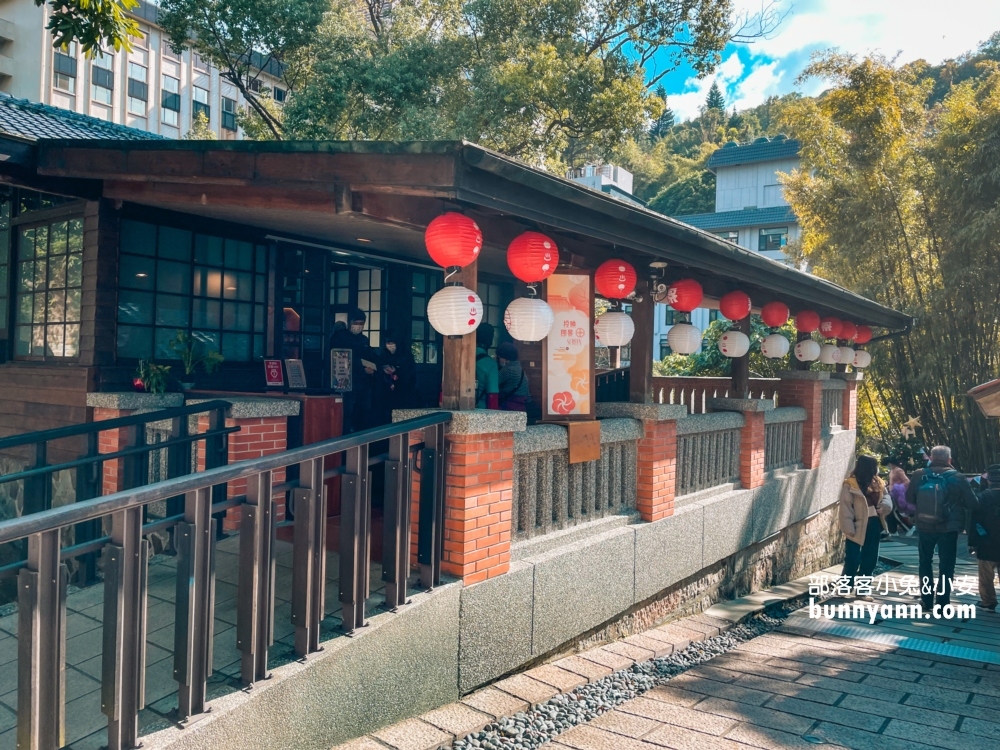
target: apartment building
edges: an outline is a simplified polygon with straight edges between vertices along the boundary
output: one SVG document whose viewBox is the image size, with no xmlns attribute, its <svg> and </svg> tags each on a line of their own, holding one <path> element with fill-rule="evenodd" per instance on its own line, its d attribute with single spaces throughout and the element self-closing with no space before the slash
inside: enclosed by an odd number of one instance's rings
<svg viewBox="0 0 1000 750">
<path fill-rule="evenodd" d="M 171 138 L 185 137 L 199 112 L 204 113 L 219 139 L 242 139 L 236 114 L 246 103 L 239 91 L 196 53 L 188 49 L 175 53 L 157 22 L 158 10 L 155 4 L 142 0 L 133 13 L 144 36 L 133 41 L 133 51 L 111 52 L 88 60 L 76 43 L 66 50 L 53 49 L 51 33 L 46 29 L 49 19 L 49 5 L 36 6 L 34 0 L 0 0 L 0 92 L 33 102 L 38 102 Z M 276 65 L 262 72 L 258 83 L 272 89 L 274 99 L 281 104 L 286 95 Z"/>
</svg>

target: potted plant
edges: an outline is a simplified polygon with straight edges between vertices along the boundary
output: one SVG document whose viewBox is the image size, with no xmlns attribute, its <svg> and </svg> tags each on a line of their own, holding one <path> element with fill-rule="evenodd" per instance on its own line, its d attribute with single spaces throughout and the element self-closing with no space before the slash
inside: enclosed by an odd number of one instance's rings
<svg viewBox="0 0 1000 750">
<path fill-rule="evenodd" d="M 141 359 L 133 384 L 137 391 L 155 394 L 160 394 L 166 391 L 168 375 L 171 367 L 166 365 L 159 365 Z"/>
<path fill-rule="evenodd" d="M 188 332 L 178 329 L 175 336 L 169 343 L 170 348 L 177 354 L 182 363 L 184 370 L 184 374 L 180 381 L 181 388 L 185 391 L 191 390 L 195 384 L 195 371 L 200 363 L 206 374 L 211 375 L 225 359 L 217 350 L 206 347 L 199 347 L 199 342 Z"/>
</svg>

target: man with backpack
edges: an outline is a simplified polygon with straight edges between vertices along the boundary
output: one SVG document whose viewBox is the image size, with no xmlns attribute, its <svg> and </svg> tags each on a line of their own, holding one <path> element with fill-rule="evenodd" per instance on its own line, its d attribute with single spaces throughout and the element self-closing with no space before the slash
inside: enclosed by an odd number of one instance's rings
<svg viewBox="0 0 1000 750">
<path fill-rule="evenodd" d="M 1000 463 L 989 467 L 987 474 L 988 487 L 979 496 L 979 506 L 973 511 L 968 534 L 968 547 L 974 553 L 978 561 L 978 576 L 980 600 L 977 605 L 984 610 L 996 611 L 998 600 L 994 581 L 1000 568 Z"/>
<path fill-rule="evenodd" d="M 490 323 L 482 322 L 476 331 L 475 369 L 476 377 L 476 408 L 498 410 L 499 406 L 499 371 L 496 361 L 489 355 L 488 350 L 493 344 L 494 328 Z"/>
<path fill-rule="evenodd" d="M 918 534 L 920 589 L 923 608 L 929 612 L 935 603 L 943 606 L 949 604 L 956 562 L 958 533 L 965 527 L 965 510 L 975 510 L 978 502 L 968 482 L 952 467 L 951 450 L 945 446 L 938 446 L 931 449 L 929 466 L 914 473 L 906 492 L 907 500 L 916 507 L 914 519 Z M 939 557 L 939 580 L 936 585 L 933 573 L 933 558 L 936 547 Z"/>
</svg>

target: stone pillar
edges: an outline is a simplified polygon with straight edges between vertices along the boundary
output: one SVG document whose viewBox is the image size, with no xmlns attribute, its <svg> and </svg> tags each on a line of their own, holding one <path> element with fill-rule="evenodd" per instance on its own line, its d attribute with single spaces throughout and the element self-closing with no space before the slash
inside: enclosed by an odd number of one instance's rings
<svg viewBox="0 0 1000 750">
<path fill-rule="evenodd" d="M 687 408 L 682 405 L 658 404 L 598 403 L 597 414 L 600 418 L 628 417 L 641 420 L 643 425 L 643 437 L 638 441 L 636 475 L 636 506 L 642 520 L 648 522 L 658 521 L 673 514 L 676 483 L 677 457 L 677 420 L 687 416 Z"/>
<path fill-rule="evenodd" d="M 229 464 L 283 452 L 288 449 L 287 418 L 298 415 L 300 407 L 299 400 L 264 397 L 222 396 L 222 400 L 229 401 L 232 405 L 227 412 L 225 427 L 239 426 L 240 431 L 228 435 L 227 453 Z M 223 526 L 224 530 L 234 531 L 239 528 L 241 507 L 234 507 L 227 512 Z M 228 483 L 227 498 L 247 494 L 247 479 L 242 479 Z M 199 471 L 204 470 L 205 464 L 204 440 L 198 443 L 197 466 Z M 277 497 L 276 521 L 284 520 L 285 510 L 283 498 Z M 202 433 L 208 430 L 209 415 L 198 415 L 198 432 Z M 272 480 L 275 484 L 285 482 L 285 469 L 280 469 L 272 472 Z M 191 400 L 188 404 L 199 404 L 204 400 Z"/>
<path fill-rule="evenodd" d="M 817 468 L 820 464 L 822 448 L 822 405 L 823 383 L 830 378 L 831 373 L 824 371 L 784 371 L 778 374 L 781 380 L 778 390 L 778 401 L 781 406 L 797 406 L 806 409 L 806 419 L 803 425 L 803 441 L 802 462 L 804 467 L 808 469 Z"/>
<path fill-rule="evenodd" d="M 863 372 L 855 371 L 850 373 L 842 372 L 832 373 L 830 377 L 846 381 L 846 388 L 842 393 L 842 404 L 841 409 L 842 429 L 847 430 L 857 429 L 857 401 L 859 384 L 863 378 Z"/>
<path fill-rule="evenodd" d="M 765 453 L 766 445 L 765 412 L 774 409 L 773 401 L 757 399 L 718 398 L 709 400 L 708 404 L 713 411 L 738 411 L 744 415 L 744 424 L 741 429 L 740 446 L 740 482 L 743 489 L 752 489 L 763 486 L 765 479 Z"/>
<path fill-rule="evenodd" d="M 87 406 L 93 409 L 92 421 L 99 422 L 183 405 L 184 399 L 183 394 L 177 393 L 155 394 L 132 392 L 87 394 Z M 106 495 L 115 493 L 124 489 L 124 459 L 114 459 L 103 462 L 102 494 Z M 116 452 L 125 448 L 127 440 L 127 429 L 119 428 L 103 431 L 99 435 L 99 452 L 103 454 Z"/>
</svg>

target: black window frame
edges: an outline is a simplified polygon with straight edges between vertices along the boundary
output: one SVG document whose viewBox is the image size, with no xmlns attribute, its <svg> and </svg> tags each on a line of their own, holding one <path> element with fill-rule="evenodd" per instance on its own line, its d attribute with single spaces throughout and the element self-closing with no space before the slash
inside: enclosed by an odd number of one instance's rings
<svg viewBox="0 0 1000 750">
<path fill-rule="evenodd" d="M 114 74 L 113 70 L 101 67 L 95 63 L 91 65 L 92 81 L 93 85 L 112 91 L 114 90 Z"/>
<path fill-rule="evenodd" d="M 781 227 L 763 228 L 759 230 L 758 241 L 758 252 L 768 252 L 779 251 L 783 252 L 787 243 L 789 227 Z M 778 247 L 770 247 L 764 245 L 765 238 L 778 237 L 784 238 L 784 243 L 779 242 Z"/>
<path fill-rule="evenodd" d="M 222 113 L 221 124 L 222 128 L 233 132 L 237 131 L 236 111 L 237 105 L 237 101 L 228 97 L 222 96 Z M 227 104 L 231 104 L 232 109 L 227 109 Z"/>
<path fill-rule="evenodd" d="M 287 89 L 276 86 L 272 88 L 272 96 L 273 100 L 277 103 L 282 104 L 286 101 L 287 95 Z"/>
<path fill-rule="evenodd" d="M 178 93 L 174 93 L 163 90 L 161 93 L 161 107 L 172 111 L 179 112 L 181 103 L 180 94 Z"/>
<path fill-rule="evenodd" d="M 148 103 L 148 84 L 133 78 L 129 76 L 128 80 L 127 91 L 127 95 L 132 98 Z"/>
<path fill-rule="evenodd" d="M 418 270 L 414 269 L 410 275 L 411 298 L 410 328 L 408 332 L 411 345 L 411 352 L 417 365 L 442 366 L 442 353 L 443 339 L 430 324 L 426 314 L 426 306 L 433 294 L 444 286 L 442 273 L 431 270 Z M 434 351 L 434 361 L 428 361 L 429 351 Z"/>
<path fill-rule="evenodd" d="M 66 54 L 56 49 L 54 53 L 53 68 L 54 72 L 73 78 L 77 78 L 78 68 L 78 64 L 76 58 Z"/>
</svg>

